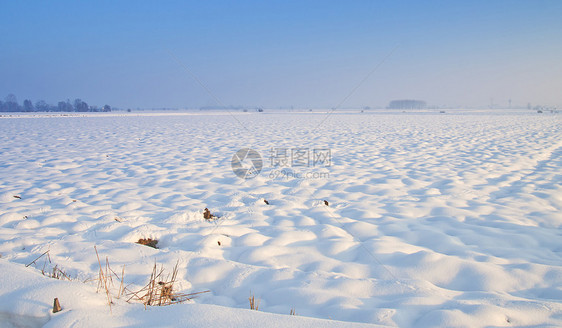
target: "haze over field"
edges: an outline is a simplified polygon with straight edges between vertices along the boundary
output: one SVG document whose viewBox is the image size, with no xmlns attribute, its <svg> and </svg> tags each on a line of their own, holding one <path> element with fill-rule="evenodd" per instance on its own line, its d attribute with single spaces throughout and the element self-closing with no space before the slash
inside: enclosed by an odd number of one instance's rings
<svg viewBox="0 0 562 328">
<path fill-rule="evenodd" d="M 385 107 L 392 99 L 421 99 L 434 106 L 508 107 L 510 99 L 513 106 L 541 105 L 562 107 L 560 87 L 562 83 L 562 2 L 555 1 L 360 1 L 346 2 L 304 1 L 245 1 L 229 2 L 171 1 L 155 3 L 132 1 L 100 1 L 93 3 L 66 1 L 3 1 L 0 5 L 0 96 L 14 94 L 21 99 L 43 100 L 55 104 L 61 100 L 80 98 L 89 103 L 124 108 L 195 108 L 218 105 L 216 99 L 205 92 L 183 68 L 187 67 L 226 105 L 309 108 L 331 108 L 339 104 L 372 69 L 379 67 L 342 106 L 347 107 Z"/>
</svg>

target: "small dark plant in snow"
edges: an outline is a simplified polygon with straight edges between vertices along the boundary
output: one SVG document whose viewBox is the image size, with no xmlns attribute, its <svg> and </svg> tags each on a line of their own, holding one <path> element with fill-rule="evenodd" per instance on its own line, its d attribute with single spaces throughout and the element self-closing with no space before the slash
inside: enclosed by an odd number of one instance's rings
<svg viewBox="0 0 562 328">
<path fill-rule="evenodd" d="M 211 220 L 218 219 L 219 217 L 211 213 L 209 209 L 205 207 L 203 215 L 205 220 Z"/>
<path fill-rule="evenodd" d="M 158 249 L 157 243 L 158 245 L 158 241 L 157 239 L 145 238 L 141 238 L 135 243 L 148 246 L 153 248 Z"/>
</svg>

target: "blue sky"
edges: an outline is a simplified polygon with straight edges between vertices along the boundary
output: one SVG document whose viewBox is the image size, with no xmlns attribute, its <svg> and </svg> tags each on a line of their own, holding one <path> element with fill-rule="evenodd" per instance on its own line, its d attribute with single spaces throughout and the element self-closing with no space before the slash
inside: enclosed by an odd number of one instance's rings
<svg viewBox="0 0 562 328">
<path fill-rule="evenodd" d="M 492 100 L 499 105 L 506 105 L 510 98 L 514 105 L 538 104 L 562 107 L 562 1 L 491 1 L 114 1 L 0 1 L 0 98 L 14 92 L 20 102 L 27 98 L 55 103 L 61 100 L 80 98 L 93 105 L 108 104 L 122 108 L 193 107 L 216 105 L 215 100 L 183 69 L 182 64 L 202 80 L 221 102 L 228 105 L 275 107 L 283 106 L 330 108 L 340 103 L 363 78 L 380 63 L 378 68 L 342 106 L 386 106 L 391 99 L 422 99 L 437 106 L 488 106 Z"/>
</svg>

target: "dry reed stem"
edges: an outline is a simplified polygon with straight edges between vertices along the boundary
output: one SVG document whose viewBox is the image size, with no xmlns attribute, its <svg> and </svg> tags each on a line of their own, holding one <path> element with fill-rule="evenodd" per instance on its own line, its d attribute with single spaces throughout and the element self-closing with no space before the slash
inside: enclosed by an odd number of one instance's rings
<svg viewBox="0 0 562 328">
<path fill-rule="evenodd" d="M 62 309 L 61 305 L 60 307 L 60 303 L 58 299 L 59 298 L 54 298 L 53 307 L 52 312 L 55 313 L 60 312 Z"/>
<path fill-rule="evenodd" d="M 103 287 L 105 288 L 109 309 L 110 307 L 110 313 L 112 313 L 111 304 L 111 298 L 108 285 L 107 280 L 106 274 L 104 274 L 99 257 L 96 246 L 94 246 L 94 247 L 98 261 L 99 267 L 99 272 L 98 289 L 99 292 L 101 284 L 102 280 L 103 282 Z M 106 257 L 106 265 L 108 265 L 108 262 Z"/>
<path fill-rule="evenodd" d="M 124 279 L 125 265 L 123 265 L 121 278 L 119 290 L 119 293 L 117 297 L 119 300 L 120 296 L 124 293 Z"/>
<path fill-rule="evenodd" d="M 49 263 L 51 263 L 50 256 L 48 254 L 50 250 L 50 249 L 48 250 L 43 253 L 38 257 L 28 264 L 24 266 L 27 267 L 28 267 L 32 264 L 36 263 L 37 259 L 38 260 L 46 254 L 48 255 Z"/>
</svg>

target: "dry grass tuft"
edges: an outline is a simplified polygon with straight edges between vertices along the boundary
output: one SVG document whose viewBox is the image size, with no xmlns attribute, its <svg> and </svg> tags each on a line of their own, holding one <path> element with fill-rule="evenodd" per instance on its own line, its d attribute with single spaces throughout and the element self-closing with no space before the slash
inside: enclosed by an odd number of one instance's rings
<svg viewBox="0 0 562 328">
<path fill-rule="evenodd" d="M 135 243 L 148 246 L 153 248 L 158 249 L 157 243 L 158 245 L 158 240 L 149 238 L 141 238 Z"/>
<path fill-rule="evenodd" d="M 55 267 L 53 267 L 52 271 L 45 271 L 43 267 L 41 273 L 45 276 L 55 279 L 62 280 L 72 280 L 68 274 L 64 271 L 57 266 L 59 265 L 55 265 Z"/>
<path fill-rule="evenodd" d="M 66 272 L 57 265 L 53 266 L 52 270 L 47 269 L 47 261 L 52 266 L 52 262 L 49 254 L 50 250 L 47 250 L 31 262 L 24 266 L 28 267 L 32 265 L 36 268 L 38 260 L 42 258 L 43 256 L 47 255 L 47 257 L 45 258 L 41 272 L 44 276 L 60 280 L 69 280 L 69 281 L 73 280 Z"/>
<path fill-rule="evenodd" d="M 291 307 L 290 314 L 291 315 L 296 316 L 296 314 L 297 316 L 296 311 L 294 307 L 292 309 Z"/>
<path fill-rule="evenodd" d="M 100 261 L 96 246 L 94 246 L 99 265 L 98 282 L 97 293 L 103 288 L 105 290 L 108 304 L 111 314 L 112 312 L 111 307 L 112 301 L 110 291 L 113 281 L 110 271 L 113 272 L 110 268 L 108 258 L 106 257 L 105 273 Z"/>
<path fill-rule="evenodd" d="M 102 266 L 96 246 L 94 246 L 99 266 L 98 279 L 98 283 L 97 292 L 103 289 L 105 291 L 109 308 L 111 313 L 111 304 L 113 304 L 112 299 L 111 291 L 114 287 L 113 282 L 113 276 L 120 282 L 118 291 L 116 299 L 119 299 L 121 295 L 123 295 L 125 291 L 124 283 L 125 265 L 123 265 L 122 269 L 121 276 L 111 269 L 109 262 L 108 257 L 106 257 L 105 266 L 105 270 Z"/>
<path fill-rule="evenodd" d="M 174 291 L 174 284 L 176 280 L 178 269 L 178 264 L 177 262 L 172 271 L 172 274 L 164 277 L 164 270 L 162 266 L 159 270 L 156 263 L 154 265 L 150 279 L 147 285 L 142 288 L 138 291 L 128 293 L 129 298 L 127 302 L 133 300 L 142 302 L 145 306 L 164 306 L 183 302 L 194 298 L 199 294 L 210 292 L 209 290 L 200 292 L 185 294 L 187 293 L 178 293 Z"/>
<path fill-rule="evenodd" d="M 259 306 L 260 300 L 255 298 L 254 294 L 251 294 L 250 298 L 249 296 L 250 308 L 252 310 L 259 310 Z"/>
</svg>

